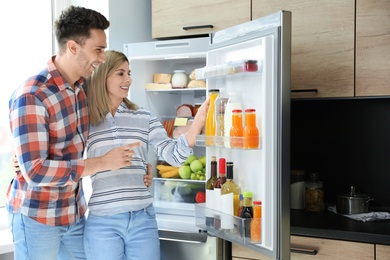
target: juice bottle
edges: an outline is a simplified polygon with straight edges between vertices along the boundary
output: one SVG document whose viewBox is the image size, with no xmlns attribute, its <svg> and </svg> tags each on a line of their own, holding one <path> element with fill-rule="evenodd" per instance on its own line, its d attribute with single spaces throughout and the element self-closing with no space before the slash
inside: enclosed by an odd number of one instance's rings
<svg viewBox="0 0 390 260">
<path fill-rule="evenodd" d="M 228 137 L 230 136 L 230 129 L 232 125 L 232 111 L 236 109 L 242 109 L 241 100 L 239 93 L 235 92 L 229 92 L 228 97 L 228 101 L 225 108 L 224 119 L 224 125 L 225 147 L 230 148 L 230 141 Z"/>
<path fill-rule="evenodd" d="M 228 95 L 227 95 L 226 91 L 220 91 L 219 95 L 215 101 L 215 109 L 216 127 L 216 131 L 215 135 L 220 137 L 216 139 L 216 145 L 219 146 L 224 146 L 224 142 L 223 138 L 224 134 L 224 119 L 226 106 L 229 99 Z"/>
<path fill-rule="evenodd" d="M 252 242 L 259 243 L 260 243 L 262 239 L 261 236 L 261 229 L 262 209 L 262 202 L 260 201 L 254 201 L 253 204 L 253 217 L 251 221 L 250 228 L 250 234 Z"/>
<path fill-rule="evenodd" d="M 210 89 L 209 92 L 210 101 L 207 115 L 206 120 L 205 130 L 206 140 L 206 145 L 212 145 L 214 144 L 213 137 L 215 136 L 216 132 L 216 127 L 215 108 L 215 101 L 219 93 L 219 89 Z"/>
<path fill-rule="evenodd" d="M 243 143 L 244 148 L 248 149 L 253 148 L 258 148 L 259 146 L 259 131 L 256 125 L 256 110 L 254 109 L 246 109 L 245 112 L 245 119 L 246 125 L 243 132 L 244 141 L 243 139 L 244 145 Z"/>
<path fill-rule="evenodd" d="M 233 148 L 242 148 L 243 146 L 243 135 L 242 116 L 242 110 L 238 109 L 236 109 L 231 112 L 233 112 L 232 117 L 232 126 L 230 129 L 230 147 Z"/>
</svg>

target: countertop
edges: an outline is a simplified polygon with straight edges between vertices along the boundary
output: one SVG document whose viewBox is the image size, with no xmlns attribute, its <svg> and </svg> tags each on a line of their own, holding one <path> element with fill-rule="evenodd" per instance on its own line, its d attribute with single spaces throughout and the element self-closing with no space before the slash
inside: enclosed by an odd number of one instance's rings
<svg viewBox="0 0 390 260">
<path fill-rule="evenodd" d="M 291 235 L 296 235 L 323 238 L 343 240 L 370 243 L 390 245 L 390 220 L 366 222 L 357 221 L 329 211 L 326 211 L 320 214 L 308 212 L 301 210 L 291 210 L 290 217 Z"/>
</svg>

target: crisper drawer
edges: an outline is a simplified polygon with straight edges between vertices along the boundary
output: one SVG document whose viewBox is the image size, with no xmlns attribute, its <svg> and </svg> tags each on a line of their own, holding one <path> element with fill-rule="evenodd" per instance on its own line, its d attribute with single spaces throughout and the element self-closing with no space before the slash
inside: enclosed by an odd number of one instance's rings
<svg viewBox="0 0 390 260">
<path fill-rule="evenodd" d="M 153 184 L 152 191 L 154 198 L 154 205 L 156 213 L 171 214 L 195 217 L 195 209 L 194 205 L 198 202 L 202 202 L 202 197 L 205 198 L 205 181 L 191 180 L 179 179 L 175 179 L 153 178 Z"/>
</svg>

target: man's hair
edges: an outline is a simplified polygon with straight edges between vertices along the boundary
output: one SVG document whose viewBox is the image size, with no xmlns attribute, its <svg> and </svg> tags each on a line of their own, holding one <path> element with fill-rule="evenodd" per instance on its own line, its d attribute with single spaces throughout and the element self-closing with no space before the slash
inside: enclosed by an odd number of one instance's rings
<svg viewBox="0 0 390 260">
<path fill-rule="evenodd" d="M 55 33 L 58 45 L 60 52 L 65 46 L 68 40 L 73 40 L 83 46 L 85 42 L 90 36 L 90 29 L 97 29 L 106 30 L 110 24 L 108 20 L 100 13 L 96 11 L 82 7 L 71 6 L 63 11 L 58 19 L 55 21 L 54 26 Z"/>
</svg>

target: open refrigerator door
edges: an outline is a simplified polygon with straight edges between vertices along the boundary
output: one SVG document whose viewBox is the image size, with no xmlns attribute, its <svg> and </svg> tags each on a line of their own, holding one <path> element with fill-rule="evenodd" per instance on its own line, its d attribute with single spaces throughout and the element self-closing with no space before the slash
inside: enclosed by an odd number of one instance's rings
<svg viewBox="0 0 390 260">
<path fill-rule="evenodd" d="M 222 92 L 231 94 L 236 93 L 240 96 L 242 111 L 253 108 L 256 112 L 256 124 L 259 130 L 259 144 L 254 148 L 232 148 L 234 142 L 244 142 L 243 137 L 200 135 L 197 139 L 197 146 L 206 147 L 207 166 L 209 165 L 211 157 L 224 158 L 228 161 L 234 163 L 234 181 L 240 188 L 242 192 L 252 192 L 254 201 L 262 201 L 262 213 L 260 229 L 261 241 L 254 242 L 250 235 L 250 223 L 244 218 L 237 216 L 236 212 L 230 213 L 224 195 L 211 195 L 207 193 L 205 204 L 195 204 L 196 220 L 197 226 L 211 234 L 228 241 L 246 246 L 274 259 L 290 259 L 290 216 L 289 197 L 290 153 L 290 73 L 291 27 L 291 12 L 281 11 L 274 14 L 218 32 L 212 38 L 212 43 L 207 56 L 207 65 L 196 70 L 196 77 L 207 80 L 207 90 L 218 89 Z M 227 113 L 225 110 L 225 128 Z M 207 171 L 207 179 L 211 173 Z"/>
</svg>

